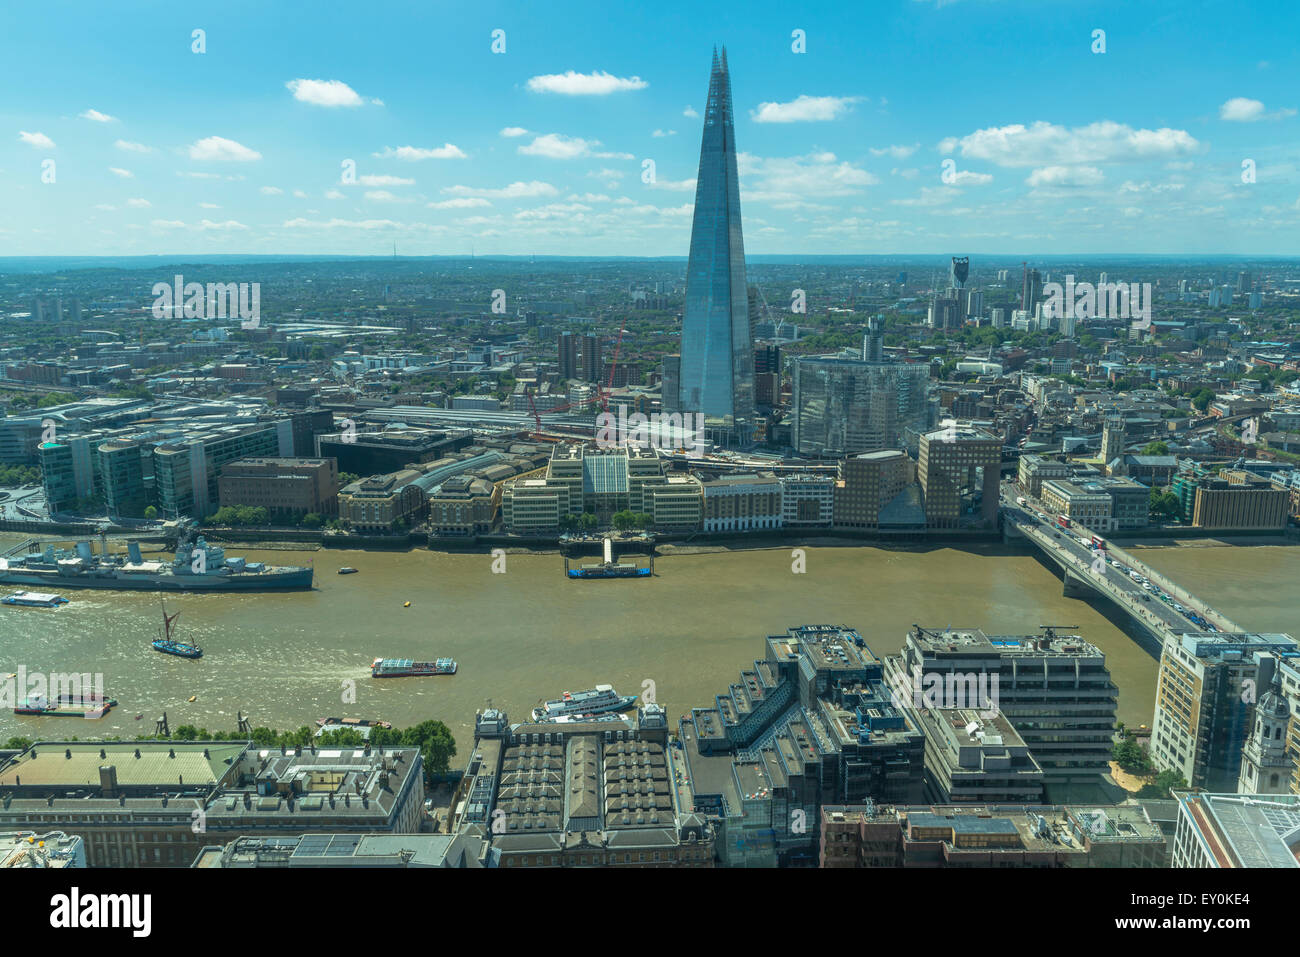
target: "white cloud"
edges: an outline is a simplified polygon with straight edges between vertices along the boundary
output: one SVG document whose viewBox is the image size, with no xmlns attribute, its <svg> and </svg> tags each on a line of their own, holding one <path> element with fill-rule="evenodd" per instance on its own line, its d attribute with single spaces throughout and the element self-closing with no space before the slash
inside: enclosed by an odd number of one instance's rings
<svg viewBox="0 0 1300 957">
<path fill-rule="evenodd" d="M 1075 187 L 1100 185 L 1104 180 L 1104 175 L 1099 168 L 1087 166 L 1069 167 L 1057 165 L 1045 167 L 1033 170 L 1025 182 L 1032 187 Z"/>
<path fill-rule="evenodd" d="M 539 181 L 524 182 L 520 181 L 498 189 L 472 187 L 461 185 L 442 188 L 442 193 L 456 196 L 507 199 L 547 197 L 557 195 L 559 191 L 551 184 Z"/>
<path fill-rule="evenodd" d="M 993 178 L 991 174 L 979 173 L 967 170 L 955 171 L 952 176 L 950 185 L 959 186 L 968 185 L 984 185 L 992 182 Z"/>
<path fill-rule="evenodd" d="M 341 200 L 345 198 L 345 194 L 341 191 L 336 189 L 330 189 L 324 193 L 324 198 L 332 200 Z"/>
<path fill-rule="evenodd" d="M 294 189 L 292 195 L 296 198 L 304 199 L 307 198 L 307 194 L 305 191 L 298 189 Z"/>
<path fill-rule="evenodd" d="M 115 211 L 117 207 L 109 204 L 104 204 L 96 204 L 94 208 L 105 211 Z"/>
<path fill-rule="evenodd" d="M 426 203 L 428 208 L 439 209 L 457 209 L 490 207 L 491 203 L 486 199 L 479 197 L 462 197 L 446 200 Z"/>
<path fill-rule="evenodd" d="M 555 159 L 570 159 L 582 157 L 589 157 L 612 159 L 633 159 L 632 155 L 625 153 L 599 152 L 593 148 L 601 146 L 600 141 L 566 136 L 552 133 L 535 137 L 531 143 L 517 148 L 519 154 L 539 156 Z"/>
<path fill-rule="evenodd" d="M 757 188 L 745 191 L 749 197 L 766 202 L 802 203 L 811 198 L 846 196 L 860 192 L 862 188 L 879 182 L 878 178 L 871 173 L 846 161 L 839 160 L 834 153 L 823 151 L 804 156 L 763 159 L 747 153 L 738 154 L 738 160 L 742 181 L 751 176 L 757 180 Z"/>
<path fill-rule="evenodd" d="M 123 168 L 111 167 L 108 169 L 115 175 L 121 178 L 133 178 L 133 173 L 129 170 Z"/>
<path fill-rule="evenodd" d="M 1138 129 L 1110 121 L 1100 121 L 1083 127 L 1069 128 L 1038 120 L 1029 127 L 1019 124 L 982 129 L 963 137 L 949 137 L 939 144 L 940 151 L 949 155 L 957 149 L 963 157 L 989 161 L 1005 167 L 1040 167 L 1105 162 L 1118 162 L 1170 157 L 1196 152 L 1201 144 L 1184 130 L 1165 128 L 1156 130 Z"/>
<path fill-rule="evenodd" d="M 383 186 L 400 186 L 413 185 L 416 181 L 411 178 L 407 178 L 390 175 L 365 174 L 357 178 L 357 182 L 361 185 L 370 187 Z"/>
<path fill-rule="evenodd" d="M 801 95 L 794 100 L 786 103 L 768 102 L 760 103 L 758 109 L 750 112 L 754 122 L 767 123 L 780 123 L 833 120 L 849 110 L 854 102 L 860 101 L 861 97 L 814 97 L 806 95 Z"/>
<path fill-rule="evenodd" d="M 696 188 L 696 179 L 692 178 L 677 181 L 657 179 L 651 188 L 671 191 L 684 192 L 694 192 Z"/>
<path fill-rule="evenodd" d="M 125 151 L 139 153 L 148 153 L 152 152 L 152 148 L 140 143 L 119 139 L 114 142 L 115 148 Z"/>
<path fill-rule="evenodd" d="M 512 138 L 527 135 L 529 131 L 525 128 L 521 127 L 506 127 L 501 130 L 499 135 L 503 137 Z"/>
<path fill-rule="evenodd" d="M 231 220 L 220 222 L 216 222 L 206 219 L 202 219 L 198 227 L 203 230 L 245 230 L 250 227 L 237 221 Z"/>
<path fill-rule="evenodd" d="M 176 229 L 185 228 L 186 224 L 182 221 L 176 220 L 169 220 L 155 219 L 150 222 L 151 226 L 155 228 Z"/>
<path fill-rule="evenodd" d="M 279 195 L 283 193 L 283 189 L 273 186 L 262 186 L 259 191 L 264 195 Z"/>
<path fill-rule="evenodd" d="M 527 87 L 531 92 L 554 93 L 566 95 L 607 95 L 615 92 L 644 89 L 649 84 L 638 77 L 621 78 L 600 70 L 589 74 L 580 74 L 571 70 L 563 74 L 540 75 L 530 78 L 527 82 Z"/>
<path fill-rule="evenodd" d="M 1233 122 L 1253 122 L 1264 119 L 1278 119 L 1295 115 L 1296 110 L 1292 108 L 1283 108 L 1271 113 L 1265 113 L 1265 106 L 1261 101 L 1242 97 L 1236 97 L 1228 100 L 1220 106 L 1219 116 L 1223 120 Z"/>
<path fill-rule="evenodd" d="M 403 224 L 390 220 L 348 220 L 337 218 L 326 221 L 312 221 L 301 217 L 283 222 L 282 228 L 299 229 L 335 229 L 339 228 L 373 230 L 403 228 Z"/>
<path fill-rule="evenodd" d="M 676 135 L 676 130 L 671 130 L 655 129 L 651 135 L 655 138 L 662 138 Z"/>
<path fill-rule="evenodd" d="M 47 136 L 40 132 L 36 132 L 20 131 L 18 137 L 19 140 L 39 149 L 51 149 L 55 147 L 54 142 Z"/>
<path fill-rule="evenodd" d="M 895 159 L 905 159 L 918 150 L 920 143 L 911 146 L 901 145 L 893 145 L 882 148 L 870 148 L 869 151 L 873 156 L 883 156 L 887 155 Z"/>
<path fill-rule="evenodd" d="M 220 209 L 221 207 L 217 204 L 206 202 L 199 202 L 198 207 L 204 209 Z"/>
<path fill-rule="evenodd" d="M 286 86 L 292 93 L 296 100 L 314 105 L 326 107 L 355 107 L 364 105 L 368 102 L 375 105 L 383 105 L 381 100 L 364 98 L 342 81 L 299 78 L 286 82 Z"/>
<path fill-rule="evenodd" d="M 385 147 L 383 151 L 372 154 L 375 158 L 392 159 L 398 159 L 406 161 L 416 161 L 428 159 L 460 159 L 467 158 L 467 154 L 453 144 L 446 143 L 440 148 L 417 148 L 410 145 L 396 148 Z"/>
<path fill-rule="evenodd" d="M 133 208 L 146 208 L 151 207 L 151 203 L 147 200 L 142 198 L 132 198 L 127 201 L 127 206 Z"/>
<path fill-rule="evenodd" d="M 82 118 L 102 123 L 114 122 L 116 118 L 110 115 L 105 114 L 93 109 L 89 109 L 78 115 Z"/>
<path fill-rule="evenodd" d="M 229 161 L 244 162 L 260 160 L 263 155 L 235 141 L 217 136 L 210 136 L 193 143 L 189 148 L 189 155 L 192 160 L 201 161 Z"/>
<path fill-rule="evenodd" d="M 683 112 L 683 116 L 689 118 L 698 118 L 699 114 L 691 105 L 687 105 Z"/>
</svg>

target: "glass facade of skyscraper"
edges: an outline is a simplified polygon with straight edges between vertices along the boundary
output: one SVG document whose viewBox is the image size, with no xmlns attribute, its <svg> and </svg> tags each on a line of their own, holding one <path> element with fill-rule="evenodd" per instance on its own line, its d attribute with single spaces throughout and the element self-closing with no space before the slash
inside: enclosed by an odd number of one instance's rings
<svg viewBox="0 0 1300 957">
<path fill-rule="evenodd" d="M 719 57 L 715 52 L 704 120 L 688 267 L 682 332 L 679 382 L 680 410 L 702 414 L 742 437 L 753 414 L 754 398 L 753 361 L 740 208 L 730 80 L 725 48 Z"/>
<path fill-rule="evenodd" d="M 792 363 L 792 442 L 797 452 L 804 455 L 836 456 L 890 449 L 910 448 L 920 432 L 931 426 L 928 393 L 929 371 L 921 364 L 858 361 L 849 359 L 800 357 Z M 909 429 L 915 438 L 909 442 Z"/>
</svg>

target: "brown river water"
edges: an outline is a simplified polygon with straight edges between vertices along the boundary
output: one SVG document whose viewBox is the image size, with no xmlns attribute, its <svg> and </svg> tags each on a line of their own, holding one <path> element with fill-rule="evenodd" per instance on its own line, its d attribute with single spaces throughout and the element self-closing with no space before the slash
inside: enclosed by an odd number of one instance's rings
<svg viewBox="0 0 1300 957">
<path fill-rule="evenodd" d="M 1130 724 L 1150 724 L 1157 660 L 1123 628 L 1123 618 L 1108 602 L 1065 598 L 1060 579 L 1033 557 L 991 544 L 985 547 L 899 550 L 870 547 L 808 547 L 805 573 L 794 574 L 790 548 L 660 556 L 653 580 L 568 581 L 559 554 L 510 554 L 503 574 L 493 573 L 491 556 L 429 552 L 260 551 L 231 546 L 229 553 L 278 564 L 314 564 L 316 588 L 305 592 L 167 596 L 168 612 L 180 611 L 176 637 L 202 645 L 205 657 L 193 662 L 152 651 L 161 616 L 158 593 L 66 590 L 71 603 L 56 610 L 0 607 L 0 677 L 18 671 L 103 673 L 105 691 L 121 705 L 102 720 L 19 716 L 0 709 L 0 742 L 14 734 L 47 739 L 148 733 L 164 709 L 173 729 L 182 723 L 233 731 L 241 709 L 255 724 L 288 730 L 327 716 L 379 717 L 400 727 L 433 717 L 445 722 L 457 737 L 460 762 L 467 756 L 475 710 L 490 700 L 518 722 L 542 699 L 608 682 L 625 695 L 651 688 L 674 720 L 691 707 L 707 705 L 763 653 L 762 638 L 801 623 L 846 624 L 857 628 L 880 656 L 898 652 L 910 625 L 979 627 L 993 634 L 1033 633 L 1042 624 L 1071 625 L 1102 649 L 1120 691 L 1119 719 Z M 1142 548 L 1139 555 L 1249 629 L 1300 634 L 1300 609 L 1293 597 L 1300 570 L 1300 548 L 1283 546 L 1215 547 Z M 456 676 L 375 680 L 368 666 L 377 657 L 456 658 Z M 360 569 L 356 575 L 336 575 L 345 564 Z"/>
</svg>

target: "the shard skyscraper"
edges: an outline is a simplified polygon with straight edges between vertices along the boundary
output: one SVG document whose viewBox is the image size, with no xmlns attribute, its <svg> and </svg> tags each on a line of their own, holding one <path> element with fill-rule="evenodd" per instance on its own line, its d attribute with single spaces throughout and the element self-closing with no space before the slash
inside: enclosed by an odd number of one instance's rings
<svg viewBox="0 0 1300 957">
<path fill-rule="evenodd" d="M 754 372 L 741 220 L 730 76 L 724 47 L 720 56 L 714 52 L 703 130 L 686 285 L 680 354 L 679 407 L 682 412 L 704 414 L 708 428 L 720 444 L 748 444 L 754 410 Z"/>
</svg>

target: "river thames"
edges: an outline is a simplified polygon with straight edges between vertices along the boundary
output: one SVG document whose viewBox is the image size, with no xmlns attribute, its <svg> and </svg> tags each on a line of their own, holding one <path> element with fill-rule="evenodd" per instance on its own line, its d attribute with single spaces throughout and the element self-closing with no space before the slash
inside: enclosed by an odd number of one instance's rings
<svg viewBox="0 0 1300 957">
<path fill-rule="evenodd" d="M 14 716 L 7 707 L 0 714 L 0 740 L 16 734 L 34 738 L 121 736 L 153 732 L 153 719 L 166 710 L 172 729 L 183 724 L 233 731 L 240 710 L 256 725 L 292 729 L 329 715 L 378 718 L 402 727 L 432 717 L 446 722 L 458 740 L 458 763 L 468 755 L 474 712 L 490 701 L 519 722 L 542 699 L 608 682 L 627 695 L 651 688 L 674 720 L 691 707 L 707 705 L 763 653 L 763 637 L 806 622 L 856 626 L 877 655 L 897 653 L 911 624 L 981 628 L 992 634 L 1034 633 L 1042 624 L 1069 625 L 1102 649 L 1119 692 L 1119 721 L 1150 724 L 1158 661 L 1123 630 L 1120 613 L 1106 602 L 1064 598 L 1060 579 L 1030 555 L 993 545 L 970 548 L 807 547 L 805 573 L 793 573 L 790 548 L 663 556 L 652 580 L 568 581 L 559 554 L 510 554 L 503 574 L 494 573 L 491 556 L 413 551 L 256 551 L 230 547 L 230 553 L 277 564 L 313 563 L 316 588 L 305 592 L 167 596 L 168 612 L 180 612 L 176 637 L 202 645 L 205 657 L 194 662 L 153 652 L 149 644 L 160 628 L 158 593 L 67 590 L 71 603 L 56 610 L 13 608 L 0 609 L 0 672 L 102 672 L 105 690 L 120 706 L 102 720 Z M 1300 547 L 1168 547 L 1141 548 L 1138 555 L 1252 630 L 1300 633 L 1294 587 L 1300 572 Z M 368 666 L 378 657 L 456 658 L 460 671 L 451 677 L 374 680 Z M 347 564 L 360 570 L 356 575 L 336 575 Z"/>
</svg>

